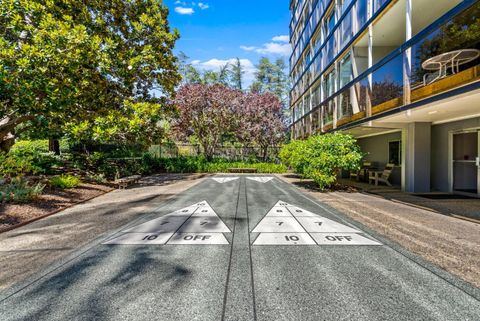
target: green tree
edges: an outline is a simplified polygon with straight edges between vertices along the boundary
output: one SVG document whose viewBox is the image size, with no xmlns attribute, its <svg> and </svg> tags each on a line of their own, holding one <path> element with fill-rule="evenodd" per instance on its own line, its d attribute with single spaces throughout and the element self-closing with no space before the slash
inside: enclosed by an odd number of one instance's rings
<svg viewBox="0 0 480 321">
<path fill-rule="evenodd" d="M 0 2 L 0 149 L 8 151 L 19 131 L 41 126 L 40 130 L 60 132 L 66 122 L 73 131 L 76 124 L 84 129 L 86 125 L 94 126 L 96 117 L 104 117 L 129 110 L 128 104 L 148 102 L 150 107 L 159 110 L 156 104 L 166 105 L 180 79 L 177 69 L 177 61 L 171 50 L 179 36 L 177 30 L 171 31 L 168 24 L 168 10 L 161 0 L 62 1 L 4 0 Z"/>
<path fill-rule="evenodd" d="M 257 70 L 255 74 L 255 79 L 250 88 L 251 91 L 257 93 L 264 93 L 268 92 L 276 95 L 281 101 L 284 107 L 286 106 L 287 102 L 288 80 L 286 73 L 286 65 L 283 59 L 279 58 L 273 63 L 266 57 L 262 57 L 257 66 Z"/>
<path fill-rule="evenodd" d="M 235 89 L 242 90 L 243 85 L 242 84 L 243 80 L 243 76 L 245 72 L 242 67 L 240 59 L 237 57 L 231 67 L 231 72 L 230 78 L 231 86 Z"/>
</svg>

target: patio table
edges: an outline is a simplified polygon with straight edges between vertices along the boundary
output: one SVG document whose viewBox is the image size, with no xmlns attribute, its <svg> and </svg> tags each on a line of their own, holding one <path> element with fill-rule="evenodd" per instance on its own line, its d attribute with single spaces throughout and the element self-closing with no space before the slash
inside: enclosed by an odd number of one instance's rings
<svg viewBox="0 0 480 321">
<path fill-rule="evenodd" d="M 439 75 L 434 80 L 446 77 L 448 67 L 451 68 L 453 74 L 459 72 L 459 66 L 470 62 L 476 59 L 480 56 L 480 50 L 476 49 L 461 49 L 444 53 L 430 58 L 426 60 L 422 63 L 422 68 L 426 70 L 439 71 Z M 424 80 L 425 83 L 425 77 Z"/>
</svg>

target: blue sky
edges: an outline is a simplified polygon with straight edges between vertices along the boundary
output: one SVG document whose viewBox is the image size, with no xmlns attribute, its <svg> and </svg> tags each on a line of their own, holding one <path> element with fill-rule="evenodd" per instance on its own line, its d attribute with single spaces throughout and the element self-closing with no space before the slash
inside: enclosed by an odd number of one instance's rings
<svg viewBox="0 0 480 321">
<path fill-rule="evenodd" d="M 169 21 L 171 26 L 179 30 L 181 37 L 177 43 L 175 52 L 183 51 L 186 55 L 190 57 L 189 61 L 199 69 L 217 70 L 222 65 L 236 57 L 240 58 L 246 72 L 245 76 L 246 86 L 251 82 L 255 67 L 260 57 L 265 56 L 274 59 L 278 57 L 284 57 L 287 62 L 291 51 L 288 41 L 288 27 L 290 19 L 289 6 L 289 0 L 211 0 L 197 1 L 175 0 L 164 0 L 165 4 L 169 7 L 170 11 Z"/>
</svg>

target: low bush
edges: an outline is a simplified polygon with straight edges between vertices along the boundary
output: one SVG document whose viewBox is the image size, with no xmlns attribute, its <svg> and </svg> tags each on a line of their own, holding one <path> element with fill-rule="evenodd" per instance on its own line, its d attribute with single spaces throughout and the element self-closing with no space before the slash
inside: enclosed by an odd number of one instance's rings
<svg viewBox="0 0 480 321">
<path fill-rule="evenodd" d="M 19 178 L 14 178 L 11 182 L 0 185 L 0 202 L 15 202 L 22 203 L 29 202 L 40 195 L 45 187 L 45 185 L 38 183 L 31 186 L 23 180 Z"/>
<path fill-rule="evenodd" d="M 55 176 L 51 178 L 50 177 L 49 183 L 51 186 L 63 189 L 68 189 L 78 187 L 81 182 L 81 180 L 77 177 L 70 175 L 61 175 L 59 176 Z"/>
<path fill-rule="evenodd" d="M 212 173 L 227 172 L 229 168 L 255 168 L 260 173 L 284 173 L 287 169 L 284 165 L 280 164 L 260 162 L 250 162 L 234 161 L 218 158 L 209 161 L 204 157 L 200 156 L 196 157 L 185 157 L 169 158 L 157 159 L 164 171 L 172 173 L 196 173 L 194 172 Z"/>
<path fill-rule="evenodd" d="M 42 140 L 29 141 L 25 140 L 26 141 L 20 141 L 15 143 L 7 154 L 0 155 L 0 174 L 14 176 L 29 174 L 40 174 L 51 173 L 53 167 L 60 164 L 61 162 L 60 158 L 56 156 L 52 153 L 48 152 L 48 141 Z"/>
<path fill-rule="evenodd" d="M 283 147 L 280 153 L 280 157 L 283 163 L 304 177 L 313 179 L 318 185 L 320 189 L 325 189 L 335 184 L 337 180 L 337 174 L 340 169 L 353 171 L 359 169 L 363 155 L 355 138 L 349 135 L 334 133 L 335 134 L 314 135 L 303 141 L 293 141 Z"/>
</svg>

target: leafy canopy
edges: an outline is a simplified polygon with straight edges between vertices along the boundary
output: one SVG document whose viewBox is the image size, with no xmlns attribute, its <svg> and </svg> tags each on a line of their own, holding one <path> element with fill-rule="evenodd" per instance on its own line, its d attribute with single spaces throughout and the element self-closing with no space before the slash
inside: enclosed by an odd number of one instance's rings
<svg viewBox="0 0 480 321">
<path fill-rule="evenodd" d="M 179 36 L 177 31 L 171 31 L 167 22 L 168 10 L 161 0 L 120 0 L 102 1 L 2 0 L 0 4 L 0 148 L 8 150 L 14 137 L 30 127 L 45 131 L 45 135 L 61 132 L 66 122 L 71 129 L 74 125 L 95 127 L 95 117 L 116 117 L 119 113 L 129 118 L 127 103 L 141 103 L 166 104 L 180 79 L 172 49 Z"/>
</svg>

